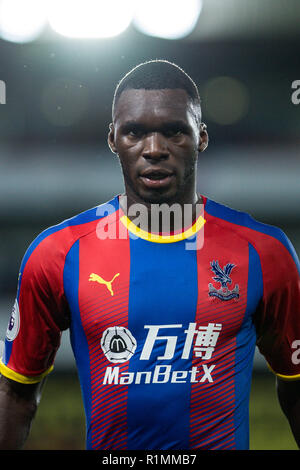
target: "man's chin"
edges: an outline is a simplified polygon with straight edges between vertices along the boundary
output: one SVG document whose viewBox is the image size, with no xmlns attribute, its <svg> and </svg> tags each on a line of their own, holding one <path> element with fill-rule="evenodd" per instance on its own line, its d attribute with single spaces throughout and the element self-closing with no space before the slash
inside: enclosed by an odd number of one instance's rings
<svg viewBox="0 0 300 470">
<path fill-rule="evenodd" d="M 127 188 L 130 194 L 136 195 L 132 197 L 141 203 L 145 203 L 145 205 L 154 204 L 161 204 L 166 203 L 170 204 L 177 203 L 181 200 L 184 189 L 177 184 L 172 184 L 167 187 L 153 188 L 148 188 L 143 184 L 139 184 L 140 182 L 138 180 L 137 184 L 133 184 L 133 181 L 127 180 Z"/>
<path fill-rule="evenodd" d="M 148 191 L 150 192 L 143 191 L 139 192 L 139 195 L 142 200 L 147 204 L 154 204 L 173 203 L 178 201 L 178 197 L 176 192 L 172 191 L 155 190 L 153 191 Z"/>
</svg>

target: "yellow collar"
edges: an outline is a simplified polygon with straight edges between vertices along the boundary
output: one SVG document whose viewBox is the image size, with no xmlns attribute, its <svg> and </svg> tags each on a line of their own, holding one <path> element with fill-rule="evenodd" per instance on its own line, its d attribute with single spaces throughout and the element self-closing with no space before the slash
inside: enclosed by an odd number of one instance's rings
<svg viewBox="0 0 300 470">
<path fill-rule="evenodd" d="M 172 243 L 180 241 L 189 238 L 193 236 L 203 227 L 206 221 L 201 214 L 192 226 L 182 232 L 175 233 L 171 235 L 162 235 L 154 233 L 148 232 L 138 227 L 125 215 L 121 215 L 120 219 L 123 224 L 127 229 L 130 232 L 142 239 L 153 242 L 160 243 Z"/>
</svg>

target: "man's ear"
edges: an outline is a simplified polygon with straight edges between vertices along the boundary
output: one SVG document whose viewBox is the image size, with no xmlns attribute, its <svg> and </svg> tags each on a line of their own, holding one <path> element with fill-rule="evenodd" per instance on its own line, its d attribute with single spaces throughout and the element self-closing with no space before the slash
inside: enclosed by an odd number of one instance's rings
<svg viewBox="0 0 300 470">
<path fill-rule="evenodd" d="M 114 127 L 113 123 L 110 123 L 109 126 L 109 131 L 107 140 L 108 144 L 108 145 L 113 153 L 117 153 L 116 146 L 115 148 L 114 131 Z"/>
<path fill-rule="evenodd" d="M 198 149 L 199 152 L 202 152 L 207 148 L 209 140 L 206 124 L 202 123 L 200 125 L 200 133 Z"/>
</svg>

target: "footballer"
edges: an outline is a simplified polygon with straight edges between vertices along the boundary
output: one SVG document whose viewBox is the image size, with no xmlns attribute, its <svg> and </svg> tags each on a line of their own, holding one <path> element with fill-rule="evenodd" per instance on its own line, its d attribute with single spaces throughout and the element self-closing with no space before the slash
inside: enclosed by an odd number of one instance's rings
<svg viewBox="0 0 300 470">
<path fill-rule="evenodd" d="M 178 66 L 165 60 L 154 60 L 140 64 L 126 74 L 116 87 L 107 144 L 119 160 L 124 180 L 124 193 L 115 196 L 109 201 L 46 229 L 28 247 L 21 264 L 16 298 L 6 334 L 4 351 L 0 366 L 0 449 L 21 449 L 26 441 L 38 404 L 45 377 L 52 371 L 62 332 L 69 329 L 80 381 L 86 418 L 86 448 L 90 450 L 167 450 L 171 449 L 244 450 L 249 448 L 249 399 L 254 355 L 256 344 L 276 378 L 279 401 L 299 447 L 300 445 L 300 364 L 292 360 L 293 342 L 300 338 L 300 302 L 299 261 L 292 245 L 281 229 L 257 221 L 247 214 L 228 207 L 196 191 L 198 156 L 208 147 L 208 131 L 202 120 L 199 93 L 194 81 Z M 152 211 L 162 207 L 160 218 L 152 218 Z M 169 226 L 165 225 L 165 213 L 171 214 Z M 138 217 L 137 206 L 143 215 Z"/>
</svg>

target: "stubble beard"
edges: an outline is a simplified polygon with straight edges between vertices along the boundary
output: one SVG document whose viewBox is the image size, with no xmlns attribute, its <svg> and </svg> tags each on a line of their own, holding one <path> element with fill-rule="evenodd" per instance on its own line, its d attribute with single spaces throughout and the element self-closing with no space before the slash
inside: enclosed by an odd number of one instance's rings
<svg viewBox="0 0 300 470">
<path fill-rule="evenodd" d="M 191 185 L 194 185 L 194 180 L 197 162 L 197 158 L 194 158 L 190 165 L 186 166 L 183 177 L 181 182 L 178 183 L 175 193 L 167 194 L 165 189 L 160 190 L 156 189 L 154 195 L 141 194 L 141 193 L 132 179 L 129 173 L 124 167 L 122 168 L 125 188 L 129 188 L 131 192 L 136 198 L 139 203 L 144 204 L 148 207 L 152 204 L 172 204 L 177 203 L 185 200 L 185 196 L 189 189 Z"/>
</svg>

